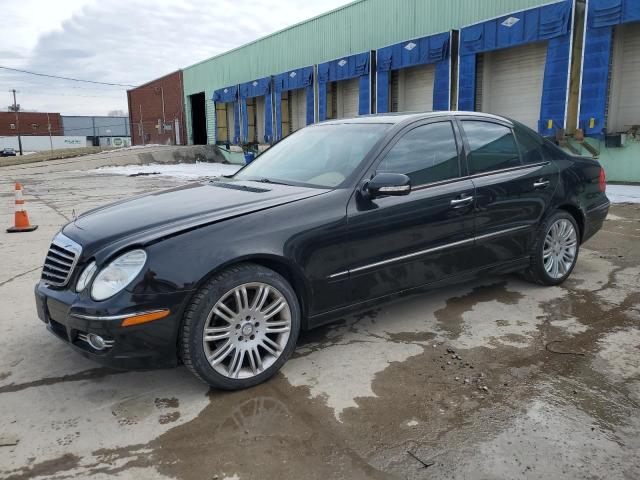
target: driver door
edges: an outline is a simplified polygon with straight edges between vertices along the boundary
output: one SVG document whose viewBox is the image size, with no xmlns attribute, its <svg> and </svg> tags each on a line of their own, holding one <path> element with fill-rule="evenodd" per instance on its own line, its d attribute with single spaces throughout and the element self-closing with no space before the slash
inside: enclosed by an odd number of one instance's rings
<svg viewBox="0 0 640 480">
<path fill-rule="evenodd" d="M 357 303 L 437 281 L 463 272 L 473 264 L 471 260 L 474 238 L 474 186 L 471 180 L 460 178 L 466 174 L 466 165 L 461 161 L 463 149 L 457 125 L 448 118 L 410 125 L 392 141 L 368 175 L 383 172 L 407 174 L 411 179 L 412 189 L 407 196 L 389 196 L 369 199 L 357 192 L 352 196 L 347 209 L 348 223 L 347 229 L 351 287 L 351 303 Z"/>
</svg>

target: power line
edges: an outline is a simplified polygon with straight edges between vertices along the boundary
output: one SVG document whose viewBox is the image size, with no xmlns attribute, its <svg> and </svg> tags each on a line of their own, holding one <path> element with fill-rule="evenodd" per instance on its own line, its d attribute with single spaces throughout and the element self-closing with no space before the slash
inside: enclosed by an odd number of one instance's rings
<svg viewBox="0 0 640 480">
<path fill-rule="evenodd" d="M 113 86 L 130 87 L 136 87 L 136 85 L 104 82 L 90 80 L 86 80 L 73 78 L 40 73 L 24 70 L 2 66 L 0 64 L 0 69 L 3 69 L 26 74 L 45 77 L 64 80 L 80 82 Z"/>
<path fill-rule="evenodd" d="M 121 98 L 125 95 L 121 93 L 116 93 L 111 95 L 107 94 L 97 95 L 69 94 L 61 93 L 57 93 L 45 91 L 38 91 L 22 89 L 21 88 L 20 92 L 35 96 L 58 96 L 71 97 L 94 98 Z"/>
</svg>

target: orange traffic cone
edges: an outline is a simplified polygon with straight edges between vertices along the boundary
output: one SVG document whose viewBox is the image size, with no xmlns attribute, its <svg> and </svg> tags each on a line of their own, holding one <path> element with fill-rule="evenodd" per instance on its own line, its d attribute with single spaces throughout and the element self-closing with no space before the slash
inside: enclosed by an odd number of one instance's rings
<svg viewBox="0 0 640 480">
<path fill-rule="evenodd" d="M 32 226 L 29 222 L 28 215 L 24 207 L 25 200 L 24 202 L 22 191 L 22 185 L 16 181 L 15 188 L 15 225 L 7 229 L 7 232 L 11 233 L 20 232 L 29 232 L 38 228 L 37 224 Z"/>
</svg>

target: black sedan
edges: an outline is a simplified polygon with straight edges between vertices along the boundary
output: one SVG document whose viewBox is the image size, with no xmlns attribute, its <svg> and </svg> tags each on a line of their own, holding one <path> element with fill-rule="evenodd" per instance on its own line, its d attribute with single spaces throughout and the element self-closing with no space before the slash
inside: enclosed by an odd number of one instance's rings
<svg viewBox="0 0 640 480">
<path fill-rule="evenodd" d="M 16 156 L 16 153 L 14 148 L 8 147 L 4 147 L 0 152 L 0 157 L 3 157 Z"/>
<path fill-rule="evenodd" d="M 558 285 L 572 273 L 581 244 L 600 229 L 609 209 L 603 170 L 595 160 L 571 156 L 519 123 L 488 114 L 455 112 L 372 116 L 326 122 L 303 129 L 282 140 L 232 177 L 198 182 L 133 198 L 90 211 L 65 226 L 52 242 L 36 292 L 38 312 L 50 331 L 86 356 L 109 366 L 124 368 L 166 367 L 184 363 L 196 376 L 216 388 L 237 389 L 257 384 L 274 375 L 291 355 L 301 330 L 322 325 L 349 311 L 365 308 L 394 296 L 494 272 L 521 272 L 526 278 L 543 285 Z"/>
</svg>

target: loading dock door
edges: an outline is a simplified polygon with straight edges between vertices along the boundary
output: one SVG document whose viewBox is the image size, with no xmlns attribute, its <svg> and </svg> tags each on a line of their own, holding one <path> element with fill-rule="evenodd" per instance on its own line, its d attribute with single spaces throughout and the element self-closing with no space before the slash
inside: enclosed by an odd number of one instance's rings
<svg viewBox="0 0 640 480">
<path fill-rule="evenodd" d="M 265 97 L 255 97 L 256 105 L 256 124 L 257 122 L 256 130 L 257 136 L 254 140 L 258 143 L 261 143 L 265 141 Z"/>
<path fill-rule="evenodd" d="M 540 115 L 547 47 L 546 41 L 516 47 L 483 53 L 482 76 L 482 92 L 479 111 L 501 115 L 512 118 L 521 122 L 533 129 L 538 131 L 538 122 Z"/>
<path fill-rule="evenodd" d="M 640 24 L 635 23 L 616 26 L 614 33 L 613 56 L 611 75 L 611 88 L 609 94 L 609 105 L 607 119 L 607 131 L 611 133 L 625 132 L 635 125 L 640 124 Z"/>
<path fill-rule="evenodd" d="M 397 72 L 397 85 L 392 85 L 392 93 L 393 88 L 397 88 L 397 110 L 391 110 L 400 112 L 407 111 L 418 111 L 420 112 L 433 110 L 433 92 L 435 73 L 435 66 L 431 64 L 402 69 Z"/>
<path fill-rule="evenodd" d="M 191 121 L 193 144 L 198 145 L 203 145 L 207 143 L 206 117 L 205 94 L 204 92 L 196 94 L 190 95 L 191 103 Z"/>
<path fill-rule="evenodd" d="M 359 78 L 354 78 L 337 82 L 337 118 L 346 118 L 355 117 L 358 115 L 359 93 Z"/>
<path fill-rule="evenodd" d="M 289 91 L 290 96 L 291 132 L 294 132 L 306 126 L 306 120 L 307 111 L 306 113 L 307 94 L 306 89 L 297 89 Z"/>
</svg>

